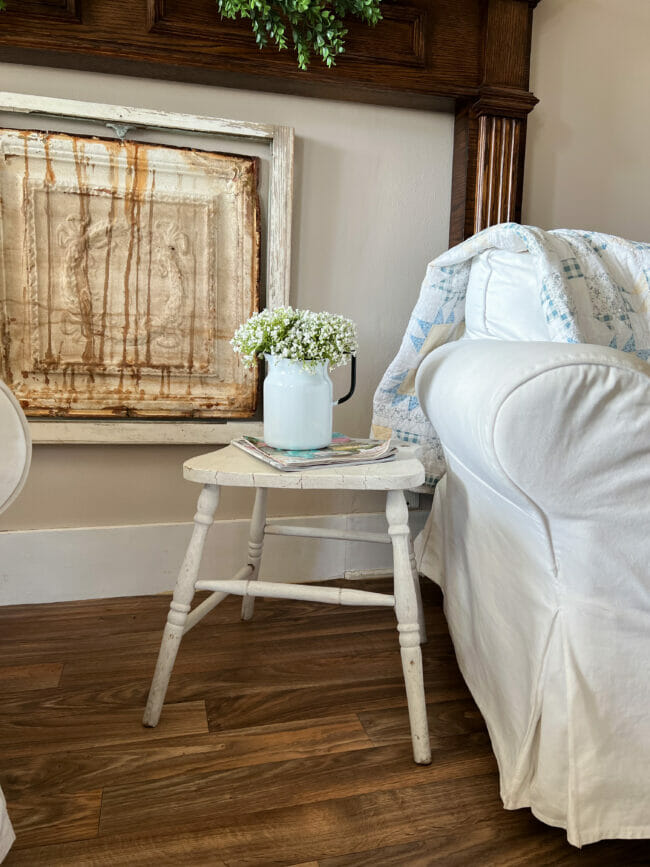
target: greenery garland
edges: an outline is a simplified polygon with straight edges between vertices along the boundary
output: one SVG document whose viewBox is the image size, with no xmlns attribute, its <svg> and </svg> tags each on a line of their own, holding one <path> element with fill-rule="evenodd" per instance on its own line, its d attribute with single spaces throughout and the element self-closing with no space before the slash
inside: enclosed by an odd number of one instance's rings
<svg viewBox="0 0 650 867">
<path fill-rule="evenodd" d="M 289 34 L 295 46 L 299 69 L 306 70 L 313 50 L 329 68 L 334 65 L 336 57 L 345 51 L 344 38 L 347 32 L 343 19 L 350 14 L 372 26 L 381 20 L 380 0 L 216 0 L 222 16 L 229 19 L 246 18 L 250 19 L 257 44 L 261 49 L 273 40 L 280 50 L 287 48 Z"/>
</svg>

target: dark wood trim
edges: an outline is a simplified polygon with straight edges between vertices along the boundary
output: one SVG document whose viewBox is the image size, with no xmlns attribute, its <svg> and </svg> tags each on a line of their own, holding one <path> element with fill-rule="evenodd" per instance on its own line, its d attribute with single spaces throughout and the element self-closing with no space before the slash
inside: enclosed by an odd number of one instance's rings
<svg viewBox="0 0 650 867">
<path fill-rule="evenodd" d="M 482 80 L 475 101 L 458 101 L 456 105 L 450 231 L 450 244 L 455 244 L 474 233 L 494 224 L 507 221 L 519 222 L 521 217 L 527 117 L 539 100 L 528 90 L 533 9 L 536 3 L 523 0 L 486 0 L 483 5 L 482 32 L 483 55 Z"/>
<path fill-rule="evenodd" d="M 449 242 L 451 247 L 473 234 L 474 228 L 474 215 L 476 196 L 476 191 L 478 148 L 478 118 L 472 111 L 471 103 L 467 101 L 458 102 L 455 115 L 452 175 L 452 189 Z"/>
<path fill-rule="evenodd" d="M 480 95 L 472 107 L 477 116 L 490 115 L 496 115 L 504 117 L 525 118 L 539 101 L 532 93 L 521 89 L 503 86 L 487 85 L 481 88 Z"/>
<path fill-rule="evenodd" d="M 26 19 L 39 19 L 54 22 L 81 23 L 81 12 L 82 0 L 44 0 L 8 0 L 8 17 L 12 13 Z"/>
<path fill-rule="evenodd" d="M 488 115 L 481 115 L 478 119 L 478 147 L 476 197 L 473 232 L 477 232 L 491 225 L 509 221 L 519 222 L 521 217 L 521 201 L 526 124 L 525 119 L 519 118 Z"/>
<path fill-rule="evenodd" d="M 345 54 L 331 71 L 315 59 L 307 73 L 298 71 L 293 54 L 269 48 L 259 52 L 247 23 L 221 20 L 213 0 L 142 0 L 136 4 L 125 0 L 9 0 L 9 8 L 0 21 L 0 60 L 185 81 L 307 96 L 431 110 L 454 111 L 455 121 L 450 242 L 455 244 L 475 231 L 503 219 L 520 219 L 527 116 L 538 100 L 528 89 L 533 10 L 537 0 L 393 0 L 384 4 L 384 20 L 374 29 L 351 21 Z"/>
<path fill-rule="evenodd" d="M 480 0 L 392 0 L 384 5 L 384 18 L 374 29 L 351 20 L 344 53 L 332 70 L 315 58 L 306 72 L 298 69 L 294 53 L 269 46 L 260 52 L 247 22 L 221 19 L 214 0 L 140 0 L 136 3 L 125 0 L 79 0 L 82 23 L 71 28 L 69 21 L 49 20 L 45 13 L 52 0 L 9 0 L 9 7 L 0 20 L 0 60 L 76 68 L 102 72 L 148 76 L 326 98 L 431 109 L 450 108 L 457 97 L 475 97 L 480 80 Z M 23 2 L 44 10 L 38 17 L 25 16 Z"/>
</svg>

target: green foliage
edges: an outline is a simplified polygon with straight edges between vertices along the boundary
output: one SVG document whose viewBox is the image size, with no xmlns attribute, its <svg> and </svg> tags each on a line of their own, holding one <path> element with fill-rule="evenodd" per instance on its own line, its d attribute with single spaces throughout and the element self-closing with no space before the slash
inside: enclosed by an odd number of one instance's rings
<svg viewBox="0 0 650 867">
<path fill-rule="evenodd" d="M 246 18 L 250 19 L 257 44 L 261 48 L 273 40 L 280 50 L 287 48 L 289 37 L 293 41 L 297 55 L 299 69 L 307 69 L 313 50 L 328 67 L 334 66 L 336 57 L 345 51 L 344 37 L 348 33 L 343 21 L 346 16 L 353 16 L 373 27 L 382 17 L 380 9 L 381 0 L 216 0 L 221 16 L 229 19 Z M 0 0 L 0 11 L 6 10 L 6 0 Z"/>
<path fill-rule="evenodd" d="M 289 37 L 293 41 L 297 54 L 299 68 L 306 70 L 313 50 L 329 68 L 334 65 L 337 56 L 345 51 L 344 38 L 347 33 L 343 20 L 347 15 L 352 15 L 371 25 L 375 25 L 381 18 L 380 0 L 216 0 L 222 17 L 233 19 L 238 17 L 250 19 L 257 44 L 261 48 L 273 40 L 280 50 L 287 48 Z"/>
<path fill-rule="evenodd" d="M 327 361 L 332 368 L 346 363 L 350 355 L 356 354 L 358 348 L 356 327 L 352 320 L 342 316 L 325 312 L 314 312 L 307 310 L 296 310 L 289 306 L 263 310 L 253 315 L 237 329 L 231 342 L 235 352 L 240 355 L 245 367 L 253 367 L 264 354 L 270 354 L 296 361 L 301 361 L 306 369 L 313 369 L 318 362 Z"/>
</svg>

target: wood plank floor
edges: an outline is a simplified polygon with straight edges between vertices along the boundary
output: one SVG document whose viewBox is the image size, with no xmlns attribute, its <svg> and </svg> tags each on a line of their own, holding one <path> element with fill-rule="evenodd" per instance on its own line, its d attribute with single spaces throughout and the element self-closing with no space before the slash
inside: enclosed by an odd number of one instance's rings
<svg viewBox="0 0 650 867">
<path fill-rule="evenodd" d="M 419 768 L 412 761 L 398 647 L 392 612 L 376 608 L 345 608 L 280 600 L 258 600 L 253 622 L 239 621 L 239 599 L 229 598 L 184 638 L 159 727 L 145 730 L 140 721 L 170 597 L 164 596 L 0 608 L 0 778 L 18 838 L 6 865 L 192 865 L 338 867 L 353 865 L 625 865 L 650 863 L 650 842 L 608 841 L 577 850 L 567 844 L 564 833 L 541 824 L 526 810 L 506 812 L 500 804 L 496 768 L 484 724 L 458 672 L 436 588 L 424 581 L 429 637 L 424 660 L 433 751 L 433 765 Z M 372 582 L 372 589 L 389 590 L 388 583 Z"/>
</svg>

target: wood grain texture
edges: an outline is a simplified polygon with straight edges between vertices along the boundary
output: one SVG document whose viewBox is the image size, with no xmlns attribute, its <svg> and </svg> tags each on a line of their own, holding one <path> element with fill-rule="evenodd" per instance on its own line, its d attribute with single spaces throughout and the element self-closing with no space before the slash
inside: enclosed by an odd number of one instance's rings
<svg viewBox="0 0 650 867">
<path fill-rule="evenodd" d="M 10 806 L 12 823 L 15 829 L 20 829 L 20 846 L 35 846 L 94 838 L 97 836 L 102 797 L 102 789 L 87 792 L 78 790 L 71 792 L 59 792 L 54 795 L 31 790 L 22 794 L 18 800 L 11 800 L 9 795 L 5 794 Z"/>
<path fill-rule="evenodd" d="M 479 117 L 478 140 L 477 188 L 474 219 L 474 231 L 477 232 L 491 225 L 504 222 L 519 222 L 521 217 L 521 185 L 525 147 L 525 135 L 526 123 L 524 119 L 518 118 L 488 115 L 483 115 Z"/>
<path fill-rule="evenodd" d="M 204 703 L 200 701 L 183 703 L 170 706 L 165 722 L 154 734 L 145 733 L 139 724 L 140 708 L 115 706 L 104 707 L 96 705 L 92 708 L 76 702 L 77 692 L 71 691 L 58 698 L 53 696 L 48 699 L 39 694 L 38 698 L 22 702 L 15 697 L 7 697 L 0 710 L 0 741 L 7 751 L 36 754 L 44 752 L 64 752 L 72 748 L 91 749 L 99 745 L 129 743 L 133 742 L 150 743 L 155 739 L 179 735 L 190 737 L 207 731 Z"/>
<path fill-rule="evenodd" d="M 159 729 L 143 729 L 139 721 L 169 600 L 167 596 L 0 609 L 0 650 L 4 661 L 46 674 L 48 666 L 64 665 L 59 685 L 36 690 L 3 690 L 0 779 L 19 838 L 5 864 L 46 865 L 143 865 L 157 863 L 315 867 L 406 865 L 626 865 L 648 863 L 648 841 L 608 841 L 578 851 L 569 846 L 562 831 L 544 826 L 525 810 L 503 811 L 498 795 L 498 780 L 486 730 L 457 669 L 443 619 L 440 593 L 426 581 L 423 586 L 429 642 L 423 647 L 434 764 L 422 768 L 412 763 L 405 697 L 391 611 L 380 609 L 348 609 L 280 600 L 258 600 L 253 621 L 241 622 L 238 598 L 228 598 L 184 638 L 175 675 Z M 390 582 L 374 581 L 366 589 L 388 592 Z M 208 697 L 207 725 L 204 706 L 196 696 Z"/>
<path fill-rule="evenodd" d="M 114 72 L 316 97 L 456 112 L 450 239 L 451 245 L 501 218 L 520 219 L 526 116 L 537 100 L 528 90 L 534 2 L 527 0 L 396 0 L 382 5 L 383 19 L 374 29 L 351 20 L 345 53 L 329 71 L 316 58 L 307 72 L 298 70 L 292 52 L 278 52 L 272 45 L 259 52 L 247 22 L 220 20 L 213 0 L 198 0 L 190 5 L 179 0 L 151 0 L 133 5 L 124 0 L 83 0 L 81 22 L 24 14 L 17 0 L 12 0 L 0 31 L 0 60 Z M 502 150 L 493 157 L 479 148 L 478 118 L 483 115 L 520 118 L 510 134 L 513 146 L 504 173 L 485 179 L 485 164 L 505 157 Z M 269 272 L 281 283 L 289 264 Z M 485 135 L 484 149 L 493 147 L 493 136 Z"/>
<path fill-rule="evenodd" d="M 477 85 L 480 44 L 480 0 L 398 0 L 383 5 L 384 19 L 373 29 L 351 18 L 345 53 L 330 70 L 316 57 L 306 72 L 298 69 L 293 51 L 280 51 L 272 44 L 260 52 L 248 22 L 222 20 L 213 0 L 195 0 L 190 4 L 175 0 L 150 0 L 135 4 L 126 0 L 82 0 L 81 23 L 53 15 L 26 16 L 21 0 L 10 0 L 0 33 L 0 58 L 6 60 L 148 76 L 348 100 L 434 107 L 447 104 L 457 95 L 471 92 Z"/>
<path fill-rule="evenodd" d="M 373 745 L 356 715 L 348 714 L 326 722 L 312 721 L 255 727 L 229 732 L 191 735 L 191 740 L 183 741 L 174 736 L 153 740 L 145 751 L 140 744 L 98 745 L 90 750 L 79 750 L 63 753 L 36 753 L 20 757 L 9 750 L 10 765 L 3 779 L 3 787 L 7 798 L 18 800 L 45 785 L 51 792 L 71 792 L 103 786 L 109 773 L 119 777 L 121 784 L 128 785 L 147 782 L 160 784 L 165 780 L 185 774 L 189 780 L 195 775 L 280 762 L 285 762 L 349 751 L 371 749 Z"/>
<path fill-rule="evenodd" d="M 450 245 L 456 244 L 478 231 L 500 222 L 511 221 L 519 222 L 521 218 L 527 116 L 539 100 L 529 90 L 530 51 L 534 5 L 520 0 L 485 0 L 481 28 L 481 79 L 475 98 L 456 100 L 455 118 L 450 229 Z"/>
<path fill-rule="evenodd" d="M 205 485 L 214 485 L 316 490 L 382 490 L 391 491 L 421 486 L 424 481 L 424 470 L 412 446 L 398 445 L 395 460 L 368 465 L 335 466 L 284 472 L 260 461 L 236 446 L 231 446 L 188 459 L 183 466 L 183 476 L 189 481 Z"/>
<path fill-rule="evenodd" d="M 39 690 L 58 686 L 64 666 L 60 663 L 55 662 L 32 665 L 0 666 L 0 692 L 11 691 L 9 692 Z"/>
</svg>

